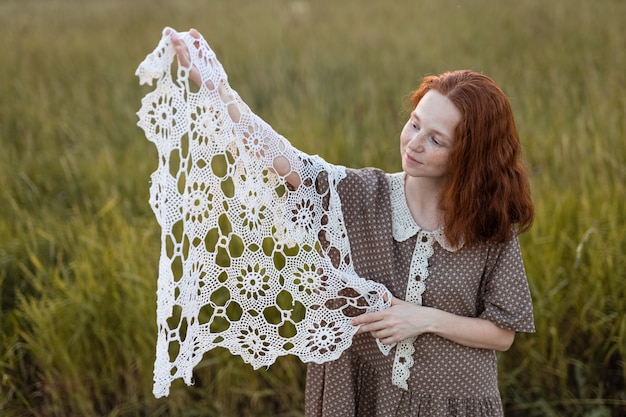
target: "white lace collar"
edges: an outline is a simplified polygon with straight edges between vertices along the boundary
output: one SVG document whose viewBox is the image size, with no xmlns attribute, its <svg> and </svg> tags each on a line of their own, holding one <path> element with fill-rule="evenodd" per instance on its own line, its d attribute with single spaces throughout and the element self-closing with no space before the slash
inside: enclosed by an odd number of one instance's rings
<svg viewBox="0 0 626 417">
<path fill-rule="evenodd" d="M 390 194 L 392 213 L 392 226 L 393 236 L 396 241 L 401 242 L 406 240 L 423 230 L 423 233 L 432 235 L 437 242 L 445 249 L 451 252 L 458 251 L 463 245 L 462 241 L 457 247 L 450 244 L 446 238 L 442 227 L 432 232 L 424 230 L 414 221 L 407 204 L 404 188 L 404 172 L 398 172 L 400 173 L 388 174 L 388 178 L 390 187 Z"/>
</svg>

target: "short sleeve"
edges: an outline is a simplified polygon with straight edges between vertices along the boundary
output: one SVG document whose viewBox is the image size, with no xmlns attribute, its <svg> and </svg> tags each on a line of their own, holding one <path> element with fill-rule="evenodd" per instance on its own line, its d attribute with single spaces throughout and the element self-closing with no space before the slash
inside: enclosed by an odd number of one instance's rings
<svg viewBox="0 0 626 417">
<path fill-rule="evenodd" d="M 515 234 L 507 243 L 492 247 L 489 263 L 483 282 L 480 300 L 479 317 L 491 321 L 500 327 L 509 330 L 531 333 L 535 331 L 532 300 L 523 262 L 518 238 Z"/>
</svg>

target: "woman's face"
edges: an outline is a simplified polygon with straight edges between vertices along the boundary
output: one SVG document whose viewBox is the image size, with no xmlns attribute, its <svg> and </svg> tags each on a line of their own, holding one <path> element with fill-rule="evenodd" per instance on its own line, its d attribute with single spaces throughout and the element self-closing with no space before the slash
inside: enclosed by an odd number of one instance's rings
<svg viewBox="0 0 626 417">
<path fill-rule="evenodd" d="M 454 143 L 454 132 L 462 117 L 457 107 L 446 97 L 437 91 L 430 89 L 424 96 L 412 112 L 408 121 L 401 132 L 401 154 L 403 171 L 410 177 L 423 177 L 430 178 L 439 182 L 447 175 L 449 154 Z"/>
</svg>

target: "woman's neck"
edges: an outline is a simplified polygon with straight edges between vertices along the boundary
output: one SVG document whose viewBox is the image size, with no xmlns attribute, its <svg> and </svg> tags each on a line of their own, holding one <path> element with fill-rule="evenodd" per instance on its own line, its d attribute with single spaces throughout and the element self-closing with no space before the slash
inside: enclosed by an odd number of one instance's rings
<svg viewBox="0 0 626 417">
<path fill-rule="evenodd" d="M 430 231 L 440 229 L 443 225 L 443 211 L 440 207 L 440 202 L 441 184 L 430 181 L 426 178 L 405 176 L 405 181 L 404 186 L 407 205 L 414 220 L 421 228 Z"/>
</svg>

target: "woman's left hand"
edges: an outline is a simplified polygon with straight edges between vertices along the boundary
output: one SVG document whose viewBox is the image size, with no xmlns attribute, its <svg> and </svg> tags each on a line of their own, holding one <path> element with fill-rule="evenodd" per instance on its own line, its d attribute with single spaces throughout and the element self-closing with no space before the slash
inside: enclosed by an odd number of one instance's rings
<svg viewBox="0 0 626 417">
<path fill-rule="evenodd" d="M 431 333 L 468 347 L 506 351 L 514 341 L 515 331 L 501 328 L 490 321 L 477 317 L 470 317 L 460 316 L 431 307 L 422 306 L 392 297 L 391 307 L 385 310 L 361 315 L 351 320 L 352 324 L 360 327 L 357 333 L 369 333 L 386 345 L 397 343 L 407 338 L 427 333 Z"/>
<path fill-rule="evenodd" d="M 380 340 L 382 343 L 387 345 L 399 342 L 407 338 L 428 332 L 434 320 L 435 309 L 421 306 L 392 297 L 390 308 L 385 310 L 361 315 L 353 319 L 351 323 L 356 326 L 362 325 L 357 333 L 370 333 L 374 337 Z"/>
</svg>

